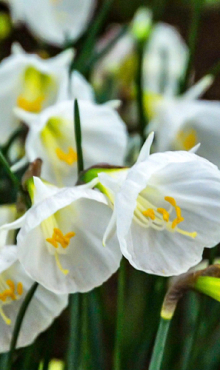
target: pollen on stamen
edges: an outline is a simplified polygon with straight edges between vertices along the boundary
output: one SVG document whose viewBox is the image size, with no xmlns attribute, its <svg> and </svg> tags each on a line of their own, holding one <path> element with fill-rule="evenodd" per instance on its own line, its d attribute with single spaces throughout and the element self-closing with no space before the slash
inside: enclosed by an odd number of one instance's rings
<svg viewBox="0 0 220 370">
<path fill-rule="evenodd" d="M 176 207 L 176 202 L 174 198 L 169 196 L 166 196 L 164 197 L 165 201 L 169 202 L 173 207 Z"/>
<path fill-rule="evenodd" d="M 152 219 L 153 220 L 155 220 L 155 213 L 153 209 L 149 208 L 149 209 L 142 212 L 143 215 Z"/>
<path fill-rule="evenodd" d="M 20 282 L 18 282 L 17 287 L 17 292 L 19 296 L 20 294 L 20 297 L 23 293 L 23 284 Z"/>
<path fill-rule="evenodd" d="M 169 220 L 169 212 L 163 208 L 159 208 L 158 207 L 157 212 L 162 214 L 163 218 L 164 221 L 168 222 Z"/>
<path fill-rule="evenodd" d="M 71 165 L 75 162 L 77 161 L 77 154 L 72 147 L 69 147 L 68 149 L 68 153 L 65 153 L 61 148 L 57 148 L 56 150 L 56 154 L 57 156 L 60 160 L 65 162 L 66 164 Z"/>
</svg>

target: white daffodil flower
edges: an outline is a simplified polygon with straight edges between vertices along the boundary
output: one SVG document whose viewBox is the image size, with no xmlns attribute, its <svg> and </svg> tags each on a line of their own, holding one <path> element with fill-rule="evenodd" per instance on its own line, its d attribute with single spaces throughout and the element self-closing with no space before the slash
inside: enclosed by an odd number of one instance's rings
<svg viewBox="0 0 220 370">
<path fill-rule="evenodd" d="M 102 237 L 106 226 L 111 216 L 111 210 L 108 206 L 105 197 L 100 193 L 94 190 L 88 189 L 88 185 L 76 187 L 59 189 L 43 182 L 38 177 L 29 183 L 29 190 L 35 205 L 20 219 L 8 225 L 4 225 L 2 229 L 8 230 L 14 228 L 22 227 L 17 237 L 18 257 L 23 267 L 30 276 L 46 288 L 56 293 L 87 292 L 100 285 L 110 277 L 120 267 L 121 253 L 116 237 L 113 238 L 105 249 L 102 244 Z"/>
<path fill-rule="evenodd" d="M 0 81 L 2 88 L 0 94 L 0 104 L 1 118 L 3 123 L 1 126 L 0 144 L 4 144 L 12 133 L 18 126 L 19 122 L 12 110 L 17 107 L 28 113 L 33 117 L 40 113 L 45 108 L 57 102 L 73 98 L 89 100 L 94 100 L 94 94 L 92 89 L 88 82 L 77 72 L 74 71 L 69 77 L 69 67 L 74 55 L 72 50 L 67 50 L 52 58 L 45 60 L 34 54 L 27 54 L 18 44 L 14 44 L 12 49 L 13 53 L 10 57 L 4 59 L 0 64 Z"/>
<path fill-rule="evenodd" d="M 27 115 L 24 111 L 17 111 L 17 115 L 29 126 L 29 131 L 26 142 L 26 155 L 30 162 L 39 157 L 43 160 L 42 177 L 47 180 L 60 186 L 64 186 L 74 185 L 77 180 L 77 158 L 73 119 L 74 111 L 74 106 L 73 101 L 66 101 L 55 105 L 45 110 L 33 122 L 31 116 Z M 125 124 L 114 110 L 106 105 L 96 105 L 90 101 L 79 101 L 82 136 L 82 146 L 85 168 L 93 165 L 99 162 L 110 162 L 116 165 L 122 165 L 124 160 L 127 143 L 127 134 Z"/>
<path fill-rule="evenodd" d="M 197 144 L 202 143 L 197 152 L 197 154 L 209 160 L 220 168 L 220 149 L 219 145 L 220 135 L 219 121 L 220 109 L 220 102 L 202 101 L 190 101 L 180 100 L 178 101 L 173 101 L 168 104 L 161 106 L 156 117 L 155 118 L 152 123 L 157 135 L 157 139 L 154 147 L 155 151 L 178 150 L 189 150 Z"/>
<path fill-rule="evenodd" d="M 1 62 L 0 67 L 0 83 L 2 87 L 0 94 L 0 104 L 1 120 L 5 123 L 1 125 L 1 132 L 0 143 L 4 143 L 8 139 L 10 135 L 18 126 L 18 122 L 13 113 L 13 108 L 18 107 L 28 112 L 34 113 L 38 113 L 44 108 L 59 100 L 67 99 L 68 95 L 68 66 L 73 57 L 73 53 L 70 49 L 55 57 L 45 60 L 33 54 L 19 53 L 13 54 Z"/>
<path fill-rule="evenodd" d="M 180 81 L 185 71 L 186 65 L 188 58 L 188 49 L 183 39 L 174 27 L 164 23 L 157 23 L 154 27 L 146 47 L 144 58 L 143 73 L 144 79 L 143 83 L 145 93 L 156 97 L 158 95 L 173 96 L 177 95 Z"/>
<path fill-rule="evenodd" d="M 15 323 L 20 307 L 29 289 L 30 289 L 34 282 L 25 272 L 17 258 L 17 247 L 8 245 L 0 249 L 0 328 L 1 332 L 0 343 L 0 354 L 9 350 Z M 32 343 L 40 333 L 50 326 L 53 320 L 61 313 L 68 303 L 68 296 L 64 294 L 57 295 L 40 286 L 39 285 L 29 306 L 22 324 L 21 330 L 18 337 L 17 348 L 26 346 Z"/>
<path fill-rule="evenodd" d="M 104 243 L 108 240 L 116 224 L 119 242 L 122 253 L 135 268 L 150 273 L 165 276 L 177 275 L 187 271 L 191 267 L 200 262 L 204 247 L 211 247 L 217 244 L 220 239 L 220 173 L 216 166 L 193 153 L 183 151 L 160 153 L 149 155 L 153 135 L 151 134 L 145 144 L 135 165 L 129 170 L 115 170 L 97 175 L 102 186 L 98 188 L 105 193 L 114 208 L 113 216 L 104 237 Z"/>
<path fill-rule="evenodd" d="M 21 22 L 26 24 L 29 29 L 38 37 L 47 42 L 61 47 L 66 41 L 75 40 L 84 32 L 92 16 L 96 4 L 96 0 L 40 0 L 36 1 L 28 0 L 5 0 L 11 9 L 12 20 L 13 19 L 15 23 Z"/>
</svg>

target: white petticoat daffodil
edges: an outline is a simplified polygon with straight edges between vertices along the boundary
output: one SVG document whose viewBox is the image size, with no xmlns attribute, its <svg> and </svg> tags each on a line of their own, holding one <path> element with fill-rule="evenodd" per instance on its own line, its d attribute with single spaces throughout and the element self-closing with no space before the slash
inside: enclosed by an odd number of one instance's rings
<svg viewBox="0 0 220 370">
<path fill-rule="evenodd" d="M 197 151 L 197 154 L 209 160 L 220 168 L 220 148 L 219 144 L 220 136 L 219 118 L 220 114 L 220 103 L 200 100 L 201 101 L 188 101 L 181 100 L 177 101 L 172 101 L 168 104 L 162 105 L 152 124 L 156 132 L 157 138 L 156 142 L 154 146 L 155 151 L 178 150 L 189 150 L 197 144 L 201 142 L 201 145 Z"/>
<path fill-rule="evenodd" d="M 11 9 L 12 18 L 15 23 L 22 22 L 26 24 L 33 34 L 45 41 L 58 46 L 62 46 L 66 41 L 77 39 L 85 30 L 92 16 L 96 4 L 96 0 L 40 0 L 36 1 L 28 0 L 5 0 Z"/>
<path fill-rule="evenodd" d="M 216 166 L 204 159 L 192 153 L 182 151 L 161 153 L 149 155 L 150 147 L 153 138 L 151 134 L 141 152 L 137 163 L 129 170 L 121 170 L 98 174 L 101 185 L 100 189 L 105 193 L 114 208 L 114 213 L 103 240 L 107 240 L 116 224 L 117 228 L 117 235 L 122 253 L 135 268 L 150 273 L 165 276 L 177 275 L 186 271 L 201 260 L 204 247 L 212 247 L 220 241 L 220 173 Z"/>
<path fill-rule="evenodd" d="M 18 107 L 26 111 L 37 114 L 44 108 L 61 99 L 67 99 L 68 95 L 67 84 L 68 86 L 68 66 L 73 57 L 73 53 L 70 49 L 55 57 L 45 60 L 34 54 L 28 54 L 21 52 L 13 54 L 1 62 L 0 67 L 0 83 L 2 87 L 0 94 L 0 108 L 2 124 L 1 128 L 0 143 L 4 143 L 12 132 L 17 128 L 18 122 L 13 113 L 13 108 Z"/>
<path fill-rule="evenodd" d="M 29 127 L 29 131 L 26 142 L 26 154 L 30 162 L 39 157 L 43 160 L 42 177 L 47 180 L 60 186 L 64 186 L 74 185 L 77 180 L 77 158 L 75 138 L 73 118 L 74 114 L 74 106 L 73 101 L 66 101 L 55 105 L 45 110 L 33 121 L 31 117 L 24 112 L 16 110 L 19 116 Z M 97 105 L 91 102 L 80 100 L 79 105 L 82 135 L 82 147 L 85 167 L 89 167 L 99 162 L 110 162 L 116 165 L 122 165 L 124 160 L 127 143 L 127 134 L 125 124 L 114 110 L 106 105 Z"/>
<path fill-rule="evenodd" d="M 0 343 L 0 354 L 9 350 L 15 323 L 20 307 L 29 289 L 30 289 L 34 282 L 25 272 L 17 258 L 17 246 L 5 246 L 0 249 L 0 328 L 1 332 Z M 57 295 L 40 286 L 38 286 L 25 315 L 19 335 L 16 348 L 27 346 L 33 342 L 40 333 L 50 326 L 53 320 L 61 313 L 68 303 L 68 296 L 64 294 Z"/>
<path fill-rule="evenodd" d="M 34 178 L 34 183 L 31 179 L 28 186 L 34 205 L 21 219 L 11 224 L 5 225 L 5 229 L 17 228 L 22 226 L 17 238 L 18 252 L 18 257 L 22 265 L 31 278 L 38 282 L 48 289 L 57 293 L 87 292 L 100 285 L 105 281 L 118 269 L 121 258 L 121 254 L 117 239 L 114 237 L 105 249 L 102 244 L 102 237 L 111 215 L 111 210 L 108 206 L 105 197 L 100 193 L 94 190 L 88 189 L 86 185 L 76 187 L 59 189 L 43 182 L 38 178 Z"/>
<path fill-rule="evenodd" d="M 19 125 L 19 120 L 15 117 L 13 109 L 17 107 L 35 116 L 45 108 L 59 101 L 66 100 L 72 98 L 76 98 L 92 100 L 94 99 L 92 88 L 78 72 L 73 72 L 69 78 L 69 66 L 73 58 L 73 50 L 67 50 L 52 58 L 48 59 L 41 59 L 38 55 L 25 53 L 19 45 L 13 44 L 13 54 L 0 63 L 0 83 L 2 87 L 0 94 L 0 108 L 2 124 L 1 127 L 0 144 L 4 144 L 12 133 Z"/>
</svg>

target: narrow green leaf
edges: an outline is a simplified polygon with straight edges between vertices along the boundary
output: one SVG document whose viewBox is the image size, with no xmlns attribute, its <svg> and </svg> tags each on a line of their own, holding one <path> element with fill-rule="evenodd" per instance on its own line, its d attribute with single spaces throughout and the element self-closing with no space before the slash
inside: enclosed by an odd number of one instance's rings
<svg viewBox="0 0 220 370">
<path fill-rule="evenodd" d="M 38 286 L 38 283 L 34 283 L 26 295 L 26 296 L 21 306 L 18 314 L 16 319 L 15 326 L 13 332 L 10 348 L 7 361 L 6 370 L 10 370 L 12 369 L 13 357 L 14 352 L 16 347 L 17 341 L 25 314 L 31 301 Z"/>
<path fill-rule="evenodd" d="M 78 174 L 80 174 L 80 172 L 84 170 L 83 154 L 82 149 L 82 144 L 81 127 L 80 114 L 79 109 L 78 102 L 75 98 L 74 105 L 74 125 L 76 142 L 77 156 L 77 162 L 78 170 Z"/>
<path fill-rule="evenodd" d="M 96 42 L 96 38 L 105 22 L 107 16 L 109 12 L 110 8 L 113 3 L 114 0 L 104 0 L 103 4 L 96 18 L 93 22 L 92 25 L 88 31 L 88 35 L 82 48 L 81 52 L 79 56 L 73 64 L 71 68 L 71 70 L 77 69 L 77 70 L 81 72 L 85 63 L 89 58 L 94 47 Z"/>
</svg>

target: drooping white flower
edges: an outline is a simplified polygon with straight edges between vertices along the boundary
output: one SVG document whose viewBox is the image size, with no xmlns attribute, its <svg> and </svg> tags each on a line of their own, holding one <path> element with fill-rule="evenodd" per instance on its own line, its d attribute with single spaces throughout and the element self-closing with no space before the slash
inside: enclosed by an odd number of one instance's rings
<svg viewBox="0 0 220 370">
<path fill-rule="evenodd" d="M 157 139 L 154 147 L 155 151 L 178 150 L 189 150 L 198 143 L 202 143 L 197 152 L 197 154 L 209 160 L 220 168 L 220 149 L 219 145 L 220 135 L 219 121 L 220 109 L 220 103 L 200 100 L 201 101 L 190 101 L 180 100 L 178 101 L 170 101 L 169 104 L 163 105 L 160 108 L 157 115 L 153 121 L 152 126 L 155 130 L 157 137 Z"/>
<path fill-rule="evenodd" d="M 204 159 L 192 153 L 182 151 L 161 153 L 149 155 L 152 134 L 148 139 L 140 154 L 138 161 L 130 170 L 116 171 L 98 174 L 98 176 L 103 188 L 99 188 L 106 194 L 114 208 L 114 213 L 104 238 L 106 240 L 116 225 L 119 242 L 122 253 L 135 268 L 149 273 L 166 276 L 177 275 L 186 271 L 201 260 L 204 247 L 211 247 L 217 244 L 220 239 L 220 173 L 216 166 Z"/>
<path fill-rule="evenodd" d="M 26 154 L 29 160 L 32 161 L 39 157 L 43 159 L 42 177 L 47 180 L 60 186 L 67 185 L 74 185 L 77 180 L 77 158 L 73 119 L 74 113 L 74 106 L 73 101 L 66 101 L 55 105 L 45 110 L 32 122 L 32 116 L 23 113 L 26 112 L 16 111 L 20 118 L 29 126 L 29 131 L 26 142 Z M 79 101 L 82 136 L 82 145 L 85 168 L 93 165 L 99 162 L 110 162 L 116 165 L 123 165 L 127 142 L 127 134 L 125 124 L 114 110 L 106 105 L 96 105 L 90 101 Z"/>
<path fill-rule="evenodd" d="M 11 9 L 12 18 L 16 22 L 24 22 L 33 33 L 33 34 L 45 41 L 55 45 L 62 46 L 67 41 L 77 39 L 85 30 L 93 14 L 94 8 L 96 4 L 96 0 L 40 0 L 36 1 L 28 0 L 5 0 Z"/>
<path fill-rule="evenodd" d="M 34 178 L 34 183 L 29 183 L 29 189 L 35 205 L 20 219 L 11 224 L 4 225 L 3 229 L 9 229 L 22 227 L 17 237 L 18 257 L 23 267 L 30 276 L 46 288 L 56 293 L 85 292 L 90 290 L 106 281 L 119 267 L 121 256 L 120 249 L 116 237 L 113 238 L 105 249 L 102 244 L 102 236 L 111 215 L 111 210 L 108 206 L 105 197 L 100 193 L 85 186 L 58 189 L 54 186 L 43 183 L 39 178 Z"/>
<path fill-rule="evenodd" d="M 35 115 L 56 102 L 72 98 L 77 98 L 93 100 L 93 91 L 89 85 L 79 73 L 73 72 L 69 77 L 69 66 L 73 58 L 73 51 L 68 49 L 55 57 L 45 60 L 34 54 L 27 54 L 18 44 L 13 44 L 13 54 L 9 57 L 4 59 L 0 65 L 0 83 L 2 87 L 0 94 L 0 116 L 2 121 L 0 134 L 0 143 L 5 143 L 14 130 L 18 127 L 19 123 L 18 119 L 14 115 L 13 109 L 17 107 L 25 111 Z"/>
<path fill-rule="evenodd" d="M 143 71 L 144 83 L 143 81 L 145 93 L 151 94 L 171 96 L 177 95 L 180 81 L 184 74 L 188 57 L 188 49 L 183 39 L 175 28 L 165 23 L 159 23 L 154 26 L 145 51 Z"/>
<path fill-rule="evenodd" d="M 17 258 L 17 246 L 5 246 L 0 249 L 0 328 L 1 332 L 0 343 L 0 354 L 9 350 L 15 323 L 20 307 L 24 299 L 26 294 L 33 284 L 34 282 L 25 272 Z M 53 320 L 61 313 L 68 303 L 68 296 L 64 294 L 57 295 L 40 286 L 39 285 L 31 301 L 23 321 L 17 344 L 17 348 L 26 346 L 32 343 L 40 333 L 50 326 Z"/>
</svg>

